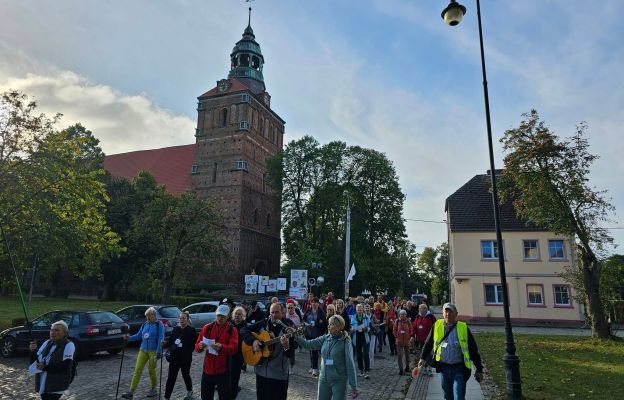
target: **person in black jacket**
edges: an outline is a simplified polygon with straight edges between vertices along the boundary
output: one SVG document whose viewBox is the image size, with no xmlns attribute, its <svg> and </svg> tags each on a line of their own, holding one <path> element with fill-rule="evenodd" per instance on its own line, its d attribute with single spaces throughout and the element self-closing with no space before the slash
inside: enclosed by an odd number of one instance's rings
<svg viewBox="0 0 624 400">
<path fill-rule="evenodd" d="M 238 346 L 238 352 L 229 358 L 230 385 L 230 391 L 232 399 L 236 399 L 237 395 L 240 390 L 239 384 L 241 372 L 243 368 L 244 361 L 242 353 L 242 345 L 243 341 L 239 339 Z M 234 308 L 232 315 L 232 324 L 238 332 L 240 338 L 240 331 L 247 326 L 245 319 L 246 314 L 244 308 L 240 306 Z"/>
<path fill-rule="evenodd" d="M 311 306 L 305 313 L 303 317 L 303 321 L 306 325 L 305 334 L 306 339 L 314 339 L 327 333 L 327 322 L 325 314 L 320 307 L 319 298 L 315 297 L 312 300 Z M 317 377 L 319 373 L 318 369 L 319 351 L 317 350 L 310 350 L 311 368 L 309 372 L 315 377 Z"/>
<path fill-rule="evenodd" d="M 190 317 L 188 312 L 182 312 L 179 317 L 180 321 L 179 325 L 174 327 L 173 331 L 168 340 L 163 341 L 163 348 L 167 348 L 170 354 L 168 375 L 166 383 L 165 396 L 166 400 L 170 399 L 177 377 L 179 371 L 181 370 L 187 391 L 187 395 L 185 399 L 193 399 L 193 390 L 192 381 L 190 375 L 190 368 L 197 335 L 195 328 L 190 323 Z"/>
<path fill-rule="evenodd" d="M 73 361 L 75 350 L 74 343 L 67 339 L 68 326 L 63 320 L 55 322 L 51 325 L 50 334 L 50 339 L 45 341 L 37 352 L 37 343 L 33 340 L 30 344 L 31 355 L 30 360 L 32 364 L 29 370 L 31 373 L 36 372 L 35 379 L 35 391 L 41 395 L 41 399 L 46 400 L 58 400 L 69 386 L 73 378 L 72 373 Z"/>
<path fill-rule="evenodd" d="M 260 321 L 265 319 L 266 317 L 265 313 L 258 307 L 258 303 L 254 301 L 253 301 L 249 307 L 249 310 L 247 314 L 246 319 L 247 324 L 254 324 Z"/>
</svg>

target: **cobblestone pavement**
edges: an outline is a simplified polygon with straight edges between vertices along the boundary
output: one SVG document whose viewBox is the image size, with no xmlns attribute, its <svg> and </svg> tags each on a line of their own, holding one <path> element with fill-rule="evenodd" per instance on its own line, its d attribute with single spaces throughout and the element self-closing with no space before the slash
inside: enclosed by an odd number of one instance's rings
<svg viewBox="0 0 624 400">
<path fill-rule="evenodd" d="M 121 356 L 99 353 L 79 362 L 77 376 L 63 400 L 92 399 L 114 399 Z M 384 352 L 376 355 L 374 365 L 371 369 L 370 380 L 358 379 L 361 400 L 374 399 L 404 399 L 411 379 L 406 376 L 399 376 L 396 357 L 389 354 L 385 347 Z M 8 359 L 0 359 L 0 399 L 15 399 L 24 400 L 41 398 L 33 392 L 34 387 L 33 378 L 28 376 L 27 369 L 28 359 L 26 354 Z M 310 364 L 308 351 L 300 351 L 296 356 L 295 372 L 290 378 L 288 399 L 296 400 L 315 399 L 317 391 L 317 379 L 308 374 Z M 128 390 L 138 350 L 135 346 L 126 349 L 123 365 L 119 395 Z M 255 376 L 252 368 L 248 368 L 248 372 L 242 372 L 240 384 L 242 389 L 237 399 L 246 400 L 255 399 Z M 191 373 L 194 385 L 195 398 L 199 399 L 199 393 L 203 356 L 195 353 Z M 143 399 L 149 388 L 149 378 L 146 366 L 134 399 Z M 179 375 L 172 399 L 182 399 L 186 393 L 181 375 Z M 166 361 L 163 361 L 163 379 L 166 380 L 168 366 Z M 164 380 L 162 390 L 164 396 Z"/>
</svg>

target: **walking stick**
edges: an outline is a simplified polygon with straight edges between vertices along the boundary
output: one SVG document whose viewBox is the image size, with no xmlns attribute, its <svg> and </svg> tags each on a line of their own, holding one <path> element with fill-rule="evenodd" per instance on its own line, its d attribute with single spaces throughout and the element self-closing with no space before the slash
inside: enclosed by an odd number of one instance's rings
<svg viewBox="0 0 624 400">
<path fill-rule="evenodd" d="M 125 352 L 125 342 L 122 337 L 122 347 L 121 360 L 119 370 L 118 379 L 117 383 L 115 399 L 117 400 L 118 398 L 118 394 L 122 369 Z"/>
<path fill-rule="evenodd" d="M 160 400 L 161 398 L 162 377 L 163 363 L 163 357 L 161 354 L 160 363 L 160 370 L 159 387 L 159 394 L 158 399 Z"/>
</svg>

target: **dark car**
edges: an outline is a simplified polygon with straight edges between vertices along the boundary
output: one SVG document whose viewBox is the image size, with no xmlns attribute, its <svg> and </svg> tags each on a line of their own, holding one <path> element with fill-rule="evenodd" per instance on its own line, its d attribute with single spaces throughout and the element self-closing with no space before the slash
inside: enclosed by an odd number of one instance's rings
<svg viewBox="0 0 624 400">
<path fill-rule="evenodd" d="M 36 340 L 39 346 L 49 338 L 49 334 L 52 323 L 62 320 L 68 324 L 68 338 L 75 344 L 77 357 L 84 356 L 101 351 L 108 351 L 111 355 L 120 352 L 123 346 L 123 337 L 128 331 L 128 325 L 120 318 L 112 312 L 99 310 L 87 311 L 59 310 L 46 313 L 31 321 L 28 325 L 16 327 L 5 330 L 0 333 L 0 352 L 3 357 L 11 357 L 18 351 L 28 351 L 30 340 Z M 31 327 L 31 333 L 28 332 Z"/>
<path fill-rule="evenodd" d="M 157 313 L 156 317 L 165 327 L 165 337 L 169 337 L 172 332 L 174 327 L 179 324 L 179 318 L 181 311 L 177 306 L 171 305 L 156 305 L 144 304 L 142 305 L 132 305 L 119 310 L 115 313 L 129 325 L 129 331 L 131 335 L 136 333 L 146 321 L 145 312 L 149 307 L 155 308 Z"/>
</svg>

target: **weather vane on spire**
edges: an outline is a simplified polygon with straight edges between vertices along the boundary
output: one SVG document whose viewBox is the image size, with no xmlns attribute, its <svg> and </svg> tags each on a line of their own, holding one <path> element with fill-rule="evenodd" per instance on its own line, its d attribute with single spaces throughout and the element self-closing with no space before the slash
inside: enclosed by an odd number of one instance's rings
<svg viewBox="0 0 624 400">
<path fill-rule="evenodd" d="M 250 26 L 250 22 L 251 14 L 252 9 L 250 5 L 249 10 L 249 15 L 248 26 Z M 246 0 L 246 2 L 247 2 L 251 4 L 251 2 L 254 0 Z"/>
</svg>

